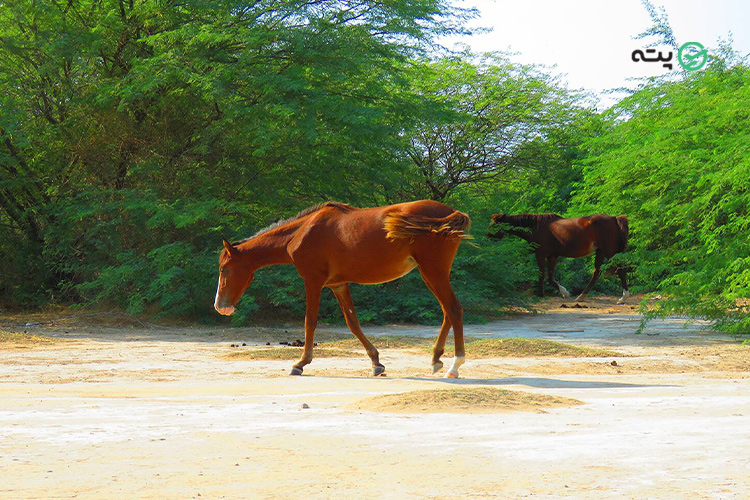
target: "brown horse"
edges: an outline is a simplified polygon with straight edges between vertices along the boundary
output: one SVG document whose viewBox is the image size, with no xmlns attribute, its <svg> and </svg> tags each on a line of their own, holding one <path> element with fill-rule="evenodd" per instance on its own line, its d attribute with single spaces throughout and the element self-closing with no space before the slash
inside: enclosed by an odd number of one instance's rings
<svg viewBox="0 0 750 500">
<path fill-rule="evenodd" d="M 593 215 L 579 218 L 563 218 L 556 214 L 523 214 L 515 215 L 497 214 L 492 216 L 491 225 L 509 224 L 512 229 L 502 229 L 496 234 L 487 233 L 488 237 L 499 240 L 506 234 L 518 236 L 533 245 L 540 274 L 538 285 L 540 295 L 544 295 L 545 260 L 548 280 L 552 286 L 557 288 L 565 300 L 570 297 L 569 292 L 554 279 L 554 270 L 558 257 L 583 257 L 595 252 L 595 269 L 589 282 L 576 300 L 583 300 L 598 278 L 603 262 L 616 254 L 625 251 L 628 239 L 628 220 L 626 216 Z M 626 277 L 627 269 L 619 266 L 615 271 L 620 278 L 624 293 L 617 303 L 623 304 L 630 293 L 628 289 Z"/>
<path fill-rule="evenodd" d="M 385 368 L 379 361 L 379 352 L 366 338 L 361 330 L 349 289 L 349 283 L 376 284 L 396 280 L 417 267 L 424 282 L 440 303 L 444 316 L 442 325 L 433 349 L 432 362 L 433 374 L 444 366 L 440 360 L 450 328 L 454 330 L 455 358 L 446 378 L 456 378 L 465 358 L 461 306 L 450 285 L 449 274 L 461 240 L 467 237 L 471 219 L 465 214 L 435 201 L 418 201 L 381 207 L 362 209 L 339 203 L 327 202 L 302 211 L 296 217 L 277 223 L 236 245 L 225 241 L 220 257 L 220 272 L 214 308 L 223 315 L 231 315 L 236 304 L 253 279 L 254 272 L 261 267 L 278 264 L 293 264 L 304 281 L 306 293 L 305 342 L 302 357 L 293 367 L 291 375 L 300 375 L 313 358 L 313 343 L 322 288 L 329 287 L 338 301 L 350 330 L 361 342 L 372 361 L 374 375 L 382 374 Z"/>
</svg>

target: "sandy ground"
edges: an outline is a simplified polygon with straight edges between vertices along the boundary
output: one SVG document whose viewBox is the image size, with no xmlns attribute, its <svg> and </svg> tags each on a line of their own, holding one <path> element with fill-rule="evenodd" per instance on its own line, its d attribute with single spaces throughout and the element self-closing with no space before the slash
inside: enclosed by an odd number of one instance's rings
<svg viewBox="0 0 750 500">
<path fill-rule="evenodd" d="M 50 337 L 51 342 L 3 343 L 0 355 L 0 498 L 17 499 L 253 498 L 336 499 L 365 498 L 408 499 L 500 498 L 505 499 L 747 499 L 750 492 L 750 348 L 677 318 L 651 323 L 642 335 L 634 335 L 639 320 L 630 307 L 612 307 L 613 298 L 591 300 L 589 309 L 559 309 L 559 300 L 547 302 L 547 314 L 528 315 L 466 328 L 472 338 L 529 337 L 616 350 L 622 355 L 599 358 L 502 358 L 468 359 L 457 381 L 447 381 L 429 373 L 429 353 L 420 350 L 380 348 L 387 377 L 370 378 L 370 363 L 362 351 L 347 357 L 315 359 L 301 378 L 287 375 L 293 361 L 227 359 L 239 343 L 253 345 L 300 337 L 301 327 L 228 329 L 166 328 L 147 325 L 120 327 L 60 321 L 26 325 L 17 318 L 0 320 L 0 328 Z M 532 411 L 456 412 L 449 408 L 395 413 L 357 409 L 372 396 L 445 388 L 462 389 L 489 387 L 576 399 L 583 404 Z M 435 338 L 435 327 L 393 326 L 364 328 L 378 346 L 378 336 L 397 335 Z M 319 339 L 343 338 L 346 328 L 323 328 Z"/>
</svg>

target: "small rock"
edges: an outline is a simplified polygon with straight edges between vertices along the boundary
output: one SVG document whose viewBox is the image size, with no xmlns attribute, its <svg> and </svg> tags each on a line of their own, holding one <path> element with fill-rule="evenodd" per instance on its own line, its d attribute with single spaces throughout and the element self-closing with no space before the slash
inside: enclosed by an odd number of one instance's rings
<svg viewBox="0 0 750 500">
<path fill-rule="evenodd" d="M 306 403 L 302 403 L 301 408 L 302 409 L 308 409 L 310 408 L 308 404 Z"/>
<path fill-rule="evenodd" d="M 611 365 L 612 366 L 618 366 L 618 364 L 616 360 L 614 360 L 610 363 Z"/>
</svg>

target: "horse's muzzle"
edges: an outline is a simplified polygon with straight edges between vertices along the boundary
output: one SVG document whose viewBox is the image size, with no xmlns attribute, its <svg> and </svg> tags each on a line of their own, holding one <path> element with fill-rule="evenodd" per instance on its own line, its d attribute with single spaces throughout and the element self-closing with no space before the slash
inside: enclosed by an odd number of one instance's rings
<svg viewBox="0 0 750 500">
<path fill-rule="evenodd" d="M 223 315 L 227 316 L 231 315 L 235 312 L 235 308 L 232 306 L 225 307 L 221 307 L 217 305 L 215 305 L 215 307 L 216 311 Z"/>
</svg>

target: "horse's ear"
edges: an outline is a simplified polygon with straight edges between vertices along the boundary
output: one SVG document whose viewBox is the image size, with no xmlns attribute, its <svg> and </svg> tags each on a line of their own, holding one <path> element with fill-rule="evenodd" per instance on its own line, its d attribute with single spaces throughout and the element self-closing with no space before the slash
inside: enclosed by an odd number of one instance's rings
<svg viewBox="0 0 750 500">
<path fill-rule="evenodd" d="M 236 254 L 236 250 L 225 238 L 223 241 L 223 245 L 224 247 L 227 251 L 232 256 Z"/>
</svg>

